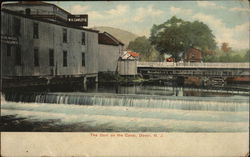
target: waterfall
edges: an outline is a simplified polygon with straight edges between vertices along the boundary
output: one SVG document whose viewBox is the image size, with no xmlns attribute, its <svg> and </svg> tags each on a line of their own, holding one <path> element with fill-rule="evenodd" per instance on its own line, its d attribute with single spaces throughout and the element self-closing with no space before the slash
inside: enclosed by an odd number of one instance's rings
<svg viewBox="0 0 250 157">
<path fill-rule="evenodd" d="M 124 106 L 128 107 L 149 108 L 156 108 L 186 110 L 194 110 L 217 111 L 236 112 L 249 111 L 248 99 L 229 99 L 225 100 L 222 98 L 205 98 L 195 97 L 189 98 L 181 97 L 161 96 L 131 95 L 113 94 L 81 93 L 6 93 L 5 96 L 6 101 L 23 102 L 47 103 L 54 104 L 70 104 L 80 105 L 115 106 Z"/>
<path fill-rule="evenodd" d="M 1 95 L 1 114 L 4 126 L 6 126 L 3 131 L 10 131 L 11 127 L 7 127 L 14 125 L 14 131 L 26 129 L 26 131 L 86 131 L 125 132 L 249 132 L 249 107 L 248 98 L 244 97 L 227 97 L 226 99 L 222 97 L 184 97 L 143 95 L 127 94 L 87 93 L 28 93 L 8 92 Z M 22 124 L 28 124 L 28 127 Z"/>
<path fill-rule="evenodd" d="M 1 103 L 5 103 L 6 102 L 5 97 L 1 92 Z"/>
</svg>

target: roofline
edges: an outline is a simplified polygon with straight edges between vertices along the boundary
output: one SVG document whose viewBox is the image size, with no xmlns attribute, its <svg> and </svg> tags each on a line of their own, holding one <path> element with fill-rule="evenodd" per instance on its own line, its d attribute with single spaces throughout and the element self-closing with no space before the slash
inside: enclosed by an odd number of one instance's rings
<svg viewBox="0 0 250 157">
<path fill-rule="evenodd" d="M 117 42 L 119 43 L 117 44 L 124 46 L 124 43 L 123 43 L 109 33 L 104 31 L 103 33 L 108 35 L 109 36 L 114 40 Z"/>
<path fill-rule="evenodd" d="M 106 44 L 102 43 L 97 43 L 100 45 L 106 45 L 115 46 L 119 46 L 119 44 L 108 44 L 104 43 Z"/>
<path fill-rule="evenodd" d="M 190 47 L 189 49 L 192 49 L 190 48 L 195 49 L 202 52 L 202 50 L 194 47 Z"/>
<path fill-rule="evenodd" d="M 119 57 L 121 57 L 121 58 L 125 56 L 126 54 L 129 54 L 128 58 L 131 57 L 134 57 L 132 58 L 136 59 L 135 56 L 133 56 L 129 53 L 128 52 L 127 50 L 127 53 L 126 53 Z"/>
<path fill-rule="evenodd" d="M 19 2 L 15 3 L 11 3 L 3 4 L 3 7 L 5 5 L 9 6 L 7 5 L 12 6 L 19 5 L 17 6 L 24 5 L 52 5 L 53 7 L 57 7 L 58 8 L 64 12 L 71 15 L 71 13 L 69 13 L 69 12 L 54 4 L 45 2 L 42 4 L 30 4 L 26 3 L 28 4 L 23 4 Z"/>
<path fill-rule="evenodd" d="M 128 51 L 129 54 L 134 57 L 139 57 L 140 56 L 140 54 L 136 52 L 133 52 L 133 51 Z M 135 53 L 138 54 L 138 56 L 137 55 L 135 56 L 133 55 L 133 53 Z M 130 52 L 132 52 L 130 53 Z M 131 53 L 132 53 L 132 54 Z"/>
<path fill-rule="evenodd" d="M 49 23 L 62 26 L 66 27 L 71 28 L 82 30 L 93 32 L 98 33 L 100 32 L 97 30 L 88 29 L 80 27 L 76 27 L 65 24 L 59 23 L 52 21 L 48 21 L 50 20 L 36 18 L 31 16 L 26 16 L 28 15 L 23 14 L 13 11 L 6 9 L 1 9 L 1 12 L 3 12 L 14 15 L 22 17 L 29 19 L 40 21 L 42 22 Z"/>
<path fill-rule="evenodd" d="M 113 44 L 109 43 L 111 44 L 105 43 L 100 43 L 98 39 L 98 44 L 104 45 L 108 45 L 117 46 L 121 45 L 120 43 L 113 39 L 113 37 L 109 36 L 109 34 L 104 32 L 102 33 L 99 32 L 98 34 L 100 34 L 101 36 L 101 34 L 105 35 L 110 39 L 116 43 L 117 44 Z M 124 45 L 122 45 L 122 46 L 123 46 Z"/>
</svg>

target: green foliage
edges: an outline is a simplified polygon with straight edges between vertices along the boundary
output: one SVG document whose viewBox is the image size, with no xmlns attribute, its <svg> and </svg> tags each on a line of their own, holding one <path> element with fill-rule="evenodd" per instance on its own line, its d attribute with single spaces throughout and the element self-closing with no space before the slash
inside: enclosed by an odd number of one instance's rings
<svg viewBox="0 0 250 157">
<path fill-rule="evenodd" d="M 250 62 L 250 49 L 249 49 L 244 56 L 244 60 L 247 62 Z"/>
<path fill-rule="evenodd" d="M 185 51 L 192 46 L 200 49 L 204 52 L 208 51 L 209 50 L 214 50 L 216 47 L 216 43 L 214 38 L 215 38 L 210 29 L 207 25 L 201 22 L 197 21 L 191 22 L 176 18 L 174 15 L 172 18 L 162 24 L 158 25 L 153 25 L 151 32 L 150 40 L 151 42 L 160 53 L 164 54 L 164 53 L 168 54 L 177 59 L 179 59 L 181 53 Z"/>
<path fill-rule="evenodd" d="M 164 55 L 160 54 L 154 47 L 153 49 L 150 56 L 148 57 L 146 61 L 164 61 Z"/>
<path fill-rule="evenodd" d="M 208 55 L 204 57 L 203 56 L 203 61 L 206 62 L 219 62 L 219 58 L 216 56 L 212 55 Z"/>
<path fill-rule="evenodd" d="M 129 42 L 128 49 L 132 50 L 133 51 L 137 52 L 141 55 L 140 56 L 141 61 L 158 61 L 160 56 L 159 57 L 159 52 L 152 47 L 150 41 L 144 36 L 140 37 L 138 37 L 133 41 Z"/>
<path fill-rule="evenodd" d="M 105 72 L 101 73 L 98 73 L 99 81 L 99 83 L 122 83 L 120 84 L 127 83 L 139 83 L 144 81 L 144 79 L 140 76 L 139 75 L 133 76 L 122 76 L 117 73 L 109 72 Z"/>
<path fill-rule="evenodd" d="M 149 56 L 152 50 L 152 48 L 151 44 L 148 39 L 144 36 L 140 37 L 138 37 L 133 41 L 132 41 L 129 43 L 128 48 L 132 50 L 140 53 L 146 56 Z"/>
<path fill-rule="evenodd" d="M 250 50 L 244 51 L 240 50 L 242 51 L 234 51 L 230 50 L 232 51 L 225 53 L 224 52 L 220 50 L 216 50 L 216 53 L 213 55 L 205 56 L 203 59 L 204 62 L 249 62 L 249 58 Z"/>
</svg>

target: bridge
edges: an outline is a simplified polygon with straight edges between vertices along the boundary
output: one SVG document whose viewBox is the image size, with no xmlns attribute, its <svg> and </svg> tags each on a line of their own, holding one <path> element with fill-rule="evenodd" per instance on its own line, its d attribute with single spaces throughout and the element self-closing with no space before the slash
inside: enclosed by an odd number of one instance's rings
<svg viewBox="0 0 250 157">
<path fill-rule="evenodd" d="M 209 77 L 220 77 L 226 79 L 224 78 L 235 77 L 245 77 L 250 75 L 249 68 L 249 63 L 192 63 L 188 62 L 184 63 L 166 62 L 137 62 L 137 67 L 138 73 L 139 73 L 146 77 L 150 77 L 171 76 L 177 76 L 184 77 L 188 76 Z"/>
</svg>

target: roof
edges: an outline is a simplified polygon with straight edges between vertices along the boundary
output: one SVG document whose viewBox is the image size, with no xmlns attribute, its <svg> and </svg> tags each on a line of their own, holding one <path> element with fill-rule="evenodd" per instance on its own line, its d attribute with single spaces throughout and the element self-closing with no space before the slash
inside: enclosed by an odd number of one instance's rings
<svg viewBox="0 0 250 157">
<path fill-rule="evenodd" d="M 124 43 L 123 43 L 119 40 L 107 32 L 103 32 L 110 37 L 121 45 L 125 46 L 124 45 Z"/>
<path fill-rule="evenodd" d="M 130 51 L 124 51 L 124 52 L 120 57 L 119 59 L 122 60 L 137 60 L 139 56 L 139 53 L 134 52 Z"/>
<path fill-rule="evenodd" d="M 49 4 L 51 3 L 47 3 L 42 1 L 20 1 L 13 3 L 9 3 L 13 5 L 14 4 L 22 4 L 35 5 L 40 5 Z"/>
<path fill-rule="evenodd" d="M 190 47 L 186 52 L 184 56 L 183 56 L 185 61 L 198 62 L 200 62 L 202 58 L 202 53 L 199 49 L 192 47 Z"/>
<path fill-rule="evenodd" d="M 202 52 L 201 51 L 201 50 L 197 48 L 193 47 L 190 47 L 188 50 L 188 51 L 193 49 L 194 50 Z"/>
<path fill-rule="evenodd" d="M 41 1 L 18 1 L 20 2 L 10 3 L 3 4 L 3 6 L 14 6 L 19 5 L 17 6 L 24 5 L 42 5 L 43 6 L 48 5 L 59 8 L 61 10 L 67 14 L 72 14 L 70 13 L 69 12 L 54 4 Z"/>
<path fill-rule="evenodd" d="M 123 46 L 124 44 L 114 37 L 108 33 L 106 32 L 102 32 L 104 33 L 99 33 L 98 38 L 98 42 L 99 44 L 110 45 L 117 46 L 121 45 Z"/>
<path fill-rule="evenodd" d="M 129 54 L 134 57 L 138 57 L 139 55 L 140 54 L 135 52 L 129 51 L 128 52 Z"/>
<path fill-rule="evenodd" d="M 18 16 L 29 19 L 35 20 L 37 21 L 49 23 L 62 26 L 66 27 L 71 28 L 82 30 L 93 32 L 94 32 L 98 33 L 99 31 L 97 30 L 89 29 L 81 27 L 80 27 L 69 25 L 68 24 L 55 21 L 51 21 L 46 19 L 43 19 L 35 17 L 30 16 L 17 12 L 6 9 L 1 9 L 1 12 L 3 12 L 13 15 Z"/>
</svg>

